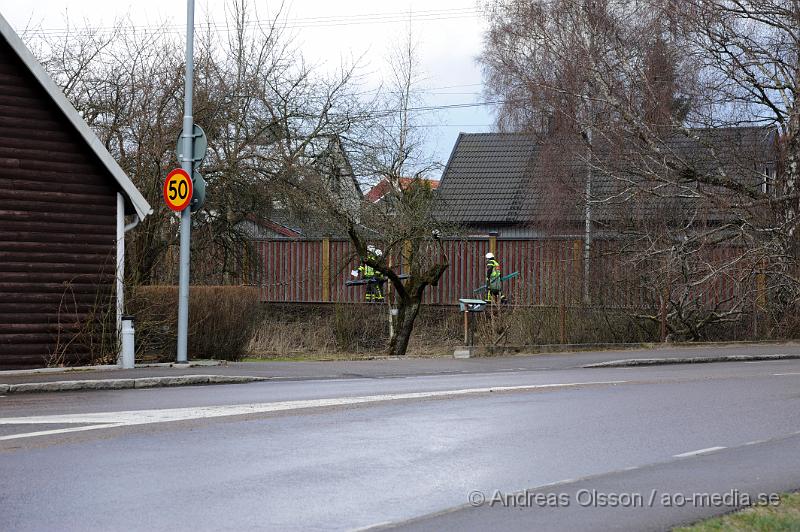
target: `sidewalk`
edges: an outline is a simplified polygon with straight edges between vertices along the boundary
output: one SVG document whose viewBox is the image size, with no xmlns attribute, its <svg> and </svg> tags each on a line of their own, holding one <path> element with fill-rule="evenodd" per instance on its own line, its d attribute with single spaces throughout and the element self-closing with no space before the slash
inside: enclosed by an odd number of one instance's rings
<svg viewBox="0 0 800 532">
<path fill-rule="evenodd" d="M 761 360 L 788 358 L 800 358 L 800 344 L 796 343 L 772 344 L 741 344 L 674 346 L 645 349 L 570 352 L 463 359 L 442 358 L 414 358 L 320 362 L 312 361 L 290 362 L 255 362 L 231 363 L 212 361 L 193 361 L 189 364 L 163 364 L 138 366 L 134 369 L 124 370 L 109 366 L 0 372 L 0 393 L 14 393 L 46 391 L 71 391 L 83 389 L 109 389 L 188 385 L 241 383 L 268 380 L 300 380 L 350 378 L 385 378 L 410 376 L 510 371 L 570 369 L 592 367 L 614 367 L 650 364 Z M 47 386 L 32 386 L 43 383 L 53 383 Z"/>
</svg>

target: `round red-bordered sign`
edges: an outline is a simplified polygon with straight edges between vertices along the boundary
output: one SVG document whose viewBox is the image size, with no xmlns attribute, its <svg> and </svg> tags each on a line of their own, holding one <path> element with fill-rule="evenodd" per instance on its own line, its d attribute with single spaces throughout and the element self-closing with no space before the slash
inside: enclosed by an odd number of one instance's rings
<svg viewBox="0 0 800 532">
<path fill-rule="evenodd" d="M 192 198 L 193 190 L 192 181 L 189 175 L 185 170 L 179 168 L 171 171 L 168 175 L 163 186 L 163 195 L 166 205 L 173 211 L 179 212 L 187 208 Z"/>
</svg>

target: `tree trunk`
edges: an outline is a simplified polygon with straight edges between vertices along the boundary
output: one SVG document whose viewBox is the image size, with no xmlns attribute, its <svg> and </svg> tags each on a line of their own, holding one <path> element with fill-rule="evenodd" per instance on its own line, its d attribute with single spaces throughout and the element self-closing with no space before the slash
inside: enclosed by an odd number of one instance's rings
<svg viewBox="0 0 800 532">
<path fill-rule="evenodd" d="M 401 300 L 398 306 L 397 326 L 393 337 L 391 338 L 389 348 L 389 356 L 405 356 L 408 346 L 416 317 L 417 317 L 421 304 L 421 299 L 414 298 L 406 301 Z"/>
<path fill-rule="evenodd" d="M 773 266 L 773 279 L 771 283 L 775 288 L 777 310 L 781 314 L 788 312 L 798 296 L 798 290 L 796 273 L 797 259 L 796 229 L 798 225 L 798 207 L 797 200 L 792 199 L 785 206 L 783 213 L 783 230 L 776 233 L 777 246 L 777 252 L 772 260 Z M 793 110 L 790 117 L 788 130 L 786 134 L 786 155 L 783 179 L 783 194 L 788 197 L 792 196 L 797 193 L 800 176 L 800 112 Z"/>
</svg>

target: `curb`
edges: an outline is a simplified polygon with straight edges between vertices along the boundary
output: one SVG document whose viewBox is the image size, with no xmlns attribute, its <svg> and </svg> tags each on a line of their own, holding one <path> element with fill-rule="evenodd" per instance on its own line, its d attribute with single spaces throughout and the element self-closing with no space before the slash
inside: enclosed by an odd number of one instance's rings
<svg viewBox="0 0 800 532">
<path fill-rule="evenodd" d="M 268 379 L 261 377 L 239 376 L 201 375 L 189 375 L 185 376 L 153 377 L 126 379 L 78 380 L 35 383 L 10 384 L 0 384 L 0 394 L 29 393 L 58 392 L 92 390 L 147 389 L 148 388 L 224 384 L 237 384 L 263 381 Z"/>
<path fill-rule="evenodd" d="M 771 355 L 727 355 L 711 357 L 687 357 L 655 358 L 625 359 L 596 363 L 580 366 L 583 368 L 603 368 L 628 367 L 679 364 L 693 364 L 723 362 L 762 361 L 779 360 L 800 359 L 800 354 L 775 354 Z"/>
<path fill-rule="evenodd" d="M 75 366 L 65 367 L 59 367 L 39 368 L 20 370 L 4 370 L 0 371 L 0 376 L 34 375 L 38 374 L 71 373 L 99 371 L 125 371 L 117 364 L 113 365 Z M 206 360 L 198 360 L 185 363 L 167 362 L 169 363 L 147 363 L 134 365 L 136 369 L 149 368 L 171 368 L 182 369 L 192 367 L 203 367 L 226 366 L 228 361 Z"/>
<path fill-rule="evenodd" d="M 798 345 L 796 341 L 776 340 L 766 341 L 739 341 L 717 342 L 672 342 L 666 343 L 650 342 L 628 343 L 576 343 L 554 344 L 512 345 L 485 345 L 469 346 L 472 357 L 511 356 L 533 356 L 547 354 L 561 354 L 568 355 L 596 351 L 617 350 L 621 351 L 634 350 L 643 350 L 656 351 L 662 348 L 696 349 L 701 348 L 738 347 L 770 345 L 784 345 L 788 347 L 794 347 Z M 454 350 L 463 350 L 468 348 L 455 345 Z M 416 358 L 436 358 L 435 357 L 413 357 Z"/>
</svg>

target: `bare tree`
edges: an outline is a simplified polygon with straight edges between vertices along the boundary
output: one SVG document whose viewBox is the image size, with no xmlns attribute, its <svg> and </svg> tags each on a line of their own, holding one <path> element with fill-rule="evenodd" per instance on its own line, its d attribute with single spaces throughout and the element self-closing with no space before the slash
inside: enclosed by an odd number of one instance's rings
<svg viewBox="0 0 800 532">
<path fill-rule="evenodd" d="M 391 286 L 398 312 L 387 349 L 391 356 L 405 356 L 426 289 L 437 284 L 449 264 L 438 236 L 448 231 L 435 217 L 436 199 L 424 175 L 436 166 L 422 154 L 423 142 L 415 122 L 413 106 L 416 96 L 417 66 L 413 42 L 410 38 L 396 49 L 390 60 L 391 78 L 384 91 L 362 109 L 338 110 L 339 115 L 348 114 L 353 129 L 337 138 L 339 159 L 347 152 L 348 168 L 356 168 L 365 181 L 373 183 L 384 180 L 389 184 L 388 192 L 380 202 L 373 204 L 353 194 L 352 190 L 342 186 L 342 178 L 350 182 L 352 177 L 342 161 L 316 168 L 307 165 L 287 174 L 289 186 L 296 192 L 299 201 L 316 213 L 325 213 L 329 221 L 347 234 L 360 260 L 386 277 Z M 384 254 L 379 258 L 367 252 L 368 244 L 376 244 Z M 283 166 L 287 170 L 295 168 L 288 160 Z"/>
<path fill-rule="evenodd" d="M 702 66 L 704 74 L 700 89 L 705 97 L 695 109 L 692 118 L 704 126 L 753 124 L 777 127 L 780 133 L 780 154 L 778 167 L 767 175 L 759 192 L 743 198 L 740 207 L 759 213 L 759 218 L 749 217 L 750 228 L 766 246 L 763 253 L 769 274 L 773 308 L 779 314 L 792 312 L 800 297 L 797 238 L 800 167 L 800 110 L 798 106 L 800 75 L 800 3 L 795 0 L 692 0 L 686 3 L 670 2 L 679 17 L 679 26 Z"/>
<path fill-rule="evenodd" d="M 796 83 L 783 73 L 796 73 L 796 26 L 788 1 L 783 11 L 776 9 L 778 2 L 700 1 L 680 2 L 616 0 L 584 1 L 554 0 L 526 1 L 489 2 L 490 28 L 482 58 L 490 93 L 505 100 L 498 119 L 500 127 L 522 128 L 540 133 L 544 142 L 585 143 L 585 151 L 576 150 L 565 186 L 585 184 L 582 195 L 586 224 L 626 238 L 626 259 L 650 272 L 641 285 L 654 288 L 655 299 L 665 299 L 676 328 L 697 336 L 697 326 L 732 318 L 751 306 L 753 293 L 743 281 L 735 302 L 727 301 L 725 310 L 706 307 L 705 312 L 688 312 L 711 279 L 737 275 L 732 270 L 753 272 L 753 265 L 767 259 L 781 275 L 773 277 L 776 284 L 790 289 L 780 300 L 795 301 L 797 287 L 793 246 L 796 198 L 791 156 L 785 153 L 783 166 L 777 165 L 770 144 L 776 137 L 769 127 L 731 130 L 727 126 L 771 125 L 791 122 Z M 735 258 L 718 263 L 698 259 L 700 251 L 717 246 L 738 250 Z M 783 129 L 784 146 L 796 142 L 789 126 Z M 672 267 L 670 276 L 651 266 L 654 260 Z M 769 117 L 757 111 L 758 107 L 784 111 Z M 682 327 L 687 315 L 696 315 L 693 326 Z M 783 193 L 776 193 L 777 183 L 783 183 Z"/>
<path fill-rule="evenodd" d="M 370 172 L 389 184 L 389 192 L 378 202 L 364 207 L 361 225 L 348 224 L 347 231 L 360 256 L 389 279 L 396 296 L 397 311 L 396 326 L 392 330 L 389 346 L 389 355 L 400 356 L 405 354 L 427 287 L 436 285 L 449 265 L 440 237 L 443 233 L 452 234 L 455 228 L 446 226 L 435 218 L 436 198 L 425 176 L 438 166 L 425 155 L 423 130 L 417 127 L 413 107 L 418 103 L 419 67 L 415 43 L 410 28 L 405 40 L 394 48 L 388 62 L 391 74 L 383 104 L 390 112 L 378 117 L 371 129 L 372 135 L 367 137 L 367 150 L 363 162 Z M 366 252 L 366 243 L 377 235 L 387 252 L 373 264 Z M 389 264 L 387 257 L 400 256 L 403 264 Z M 402 280 L 397 274 L 404 265 L 409 278 Z"/>
<path fill-rule="evenodd" d="M 343 67 L 334 74 L 320 73 L 305 63 L 281 25 L 281 12 L 263 21 L 246 0 L 233 0 L 227 6 L 227 25 L 223 28 L 209 20 L 199 26 L 196 50 L 195 121 L 205 128 L 209 142 L 208 154 L 201 171 L 207 180 L 208 192 L 205 207 L 193 215 L 193 278 L 202 282 L 234 282 L 250 252 L 244 219 L 262 220 L 268 217 L 274 204 L 281 202 L 281 177 L 313 162 L 315 152 L 333 135 L 340 135 L 354 127 L 353 67 Z M 164 206 L 160 196 L 164 176 L 176 164 L 175 147 L 180 132 L 183 91 L 183 43 L 166 26 L 141 30 L 121 20 L 112 31 L 83 28 L 56 34 L 29 32 L 28 38 L 44 65 L 157 211 L 128 239 L 129 275 L 139 283 L 168 282 L 173 278 L 178 225 L 175 215 Z"/>
<path fill-rule="evenodd" d="M 110 33 L 93 29 L 68 27 L 64 34 L 27 34 L 45 67 L 115 158 L 153 205 L 161 205 L 160 197 L 161 183 L 172 159 L 173 143 L 180 129 L 179 108 L 182 86 L 180 46 L 158 27 L 152 32 L 133 29 L 124 20 L 118 22 Z M 134 279 L 147 283 L 173 240 L 168 209 L 161 208 L 143 222 L 142 230 L 136 232 L 126 242 L 131 266 L 126 272 Z"/>
</svg>

